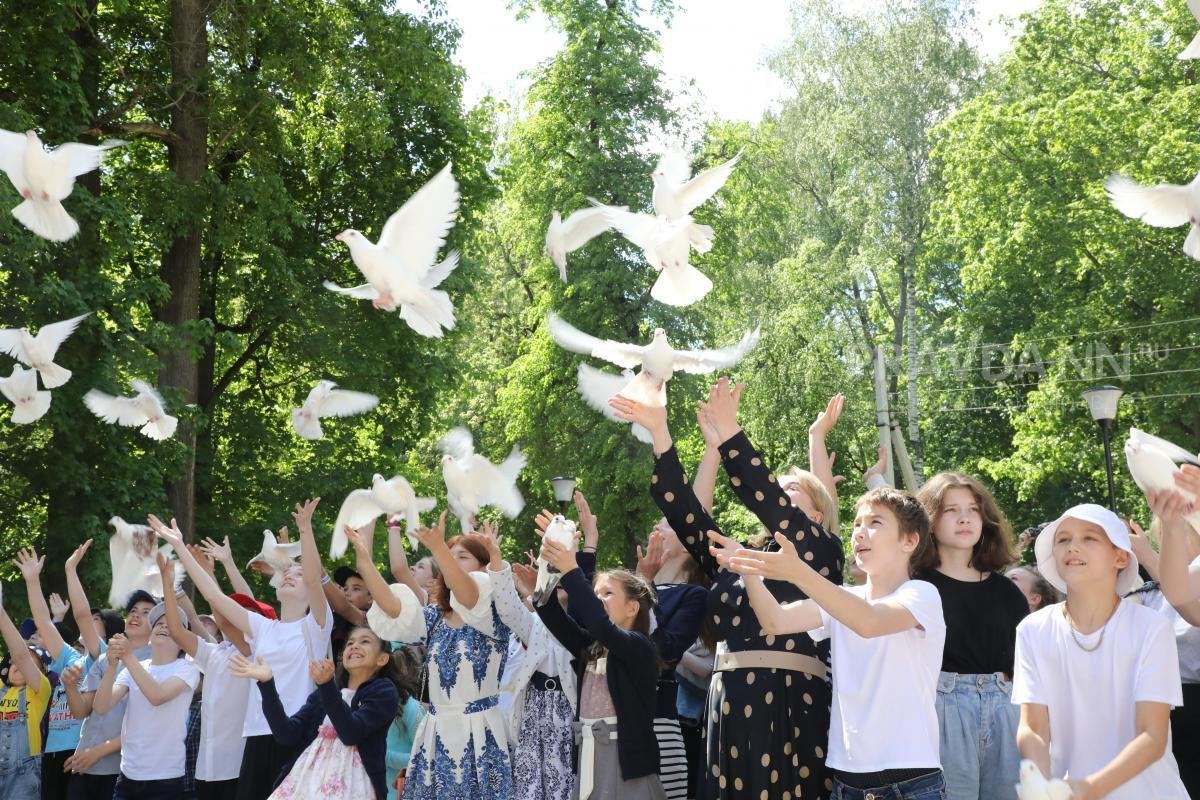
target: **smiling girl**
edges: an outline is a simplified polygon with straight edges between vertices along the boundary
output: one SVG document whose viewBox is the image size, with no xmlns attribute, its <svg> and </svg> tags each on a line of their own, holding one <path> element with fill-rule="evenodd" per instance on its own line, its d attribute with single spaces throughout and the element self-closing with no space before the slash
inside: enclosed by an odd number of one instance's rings
<svg viewBox="0 0 1200 800">
<path fill-rule="evenodd" d="M 1010 526 L 987 488 L 976 479 L 960 473 L 942 472 L 925 482 L 917 496 L 932 522 L 932 544 L 915 562 L 915 576 L 936 586 L 942 599 L 947 631 L 937 695 L 941 761 L 949 800 L 1015 800 L 1019 758 L 1016 746 L 1017 708 L 1010 703 L 1016 627 L 1028 613 L 1028 602 L 1014 582 L 1000 572 L 1013 561 Z"/>
</svg>

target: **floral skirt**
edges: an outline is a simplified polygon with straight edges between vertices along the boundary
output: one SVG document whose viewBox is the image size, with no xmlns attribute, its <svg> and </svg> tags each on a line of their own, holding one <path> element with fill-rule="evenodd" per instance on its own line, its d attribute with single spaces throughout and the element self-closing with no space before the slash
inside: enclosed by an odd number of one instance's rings
<svg viewBox="0 0 1200 800">
<path fill-rule="evenodd" d="M 510 798 L 514 795 L 513 773 L 510 760 L 506 721 L 500 708 L 493 701 L 478 711 L 469 707 L 442 705 L 425 717 L 416 731 L 413 753 L 408 767 L 403 800 L 491 800 Z"/>
<path fill-rule="evenodd" d="M 375 790 L 363 765 L 356 747 L 348 746 L 340 742 L 332 724 L 326 719 L 319 728 L 318 735 L 299 757 L 290 772 L 267 800 L 320 797 L 350 800 L 361 800 L 374 797 Z"/>
<path fill-rule="evenodd" d="M 521 724 L 513 760 L 513 768 L 515 783 L 515 800 L 569 800 L 575 783 L 573 764 L 574 736 L 573 728 L 574 714 L 568 699 L 561 690 L 543 690 L 530 686 L 526 692 Z"/>
</svg>

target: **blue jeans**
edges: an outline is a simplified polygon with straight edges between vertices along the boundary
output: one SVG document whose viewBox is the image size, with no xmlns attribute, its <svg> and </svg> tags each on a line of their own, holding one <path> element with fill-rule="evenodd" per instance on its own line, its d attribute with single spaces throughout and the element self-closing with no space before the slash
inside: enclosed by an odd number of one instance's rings
<svg viewBox="0 0 1200 800">
<path fill-rule="evenodd" d="M 41 797 L 41 756 L 29 756 L 18 764 L 14 764 L 0 771 L 0 800 L 28 800 Z"/>
<path fill-rule="evenodd" d="M 860 789 L 847 786 L 835 778 L 831 800 L 946 800 L 945 782 L 941 771 L 927 776 L 869 789 Z"/>
<path fill-rule="evenodd" d="M 1016 744 L 1016 732 L 1019 720 L 1019 709 L 1010 702 L 1012 685 L 1001 673 L 971 675 L 942 672 L 939 679 L 936 703 L 940 734 L 940 756 L 945 777 L 948 800 L 1015 800 L 1020 758 Z"/>
</svg>

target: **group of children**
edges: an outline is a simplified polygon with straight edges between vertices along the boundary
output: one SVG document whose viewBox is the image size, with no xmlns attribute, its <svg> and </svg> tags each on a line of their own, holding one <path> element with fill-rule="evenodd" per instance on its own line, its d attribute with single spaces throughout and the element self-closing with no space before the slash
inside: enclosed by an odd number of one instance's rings
<svg viewBox="0 0 1200 800">
<path fill-rule="evenodd" d="M 914 496 L 881 484 L 882 464 L 871 469 L 846 536 L 855 584 L 843 587 L 844 557 L 832 463 L 823 441 L 842 408 L 837 396 L 810 429 L 810 469 L 774 473 L 737 422 L 741 387 L 720 379 L 696 415 L 707 447 L 690 484 L 672 442 L 665 410 L 614 396 L 613 413 L 650 431 L 654 456 L 650 492 L 663 515 L 633 571 L 595 569 L 599 526 L 582 495 L 575 495 L 583 541 L 572 548 L 546 538 L 537 557 L 561 577 L 555 589 L 535 592 L 536 566 L 504 560 L 493 528 L 445 539 L 445 515 L 416 535 L 431 557 L 409 567 L 396 527 L 388 527 L 391 584 L 375 565 L 370 530 L 347 531 L 356 564 L 325 575 L 311 525 L 317 499 L 295 507 L 301 562 L 274 577 L 278 610 L 254 597 L 223 544 L 186 545 L 180 529 L 149 518 L 212 611 L 200 616 L 175 586 L 175 562 L 160 557 L 163 600 L 136 592 L 120 616 L 92 610 L 76 572 L 90 542 L 66 561 L 68 595 L 80 636 L 68 644 L 40 588 L 42 561 L 30 550 L 18 555 L 36 630 L 20 631 L 0 608 L 0 628 L 9 654 L 0 668 L 0 798 L 285 798 L 589 800 L 688 798 L 894 800 L 1015 798 L 1022 758 L 1044 778 L 1066 779 L 1073 798 L 1186 798 L 1198 786 L 1191 758 L 1178 765 L 1171 751 L 1198 741 L 1183 700 L 1200 681 L 1200 537 L 1188 522 L 1190 493 L 1200 494 L 1200 469 L 1186 466 L 1177 477 L 1181 491 L 1149 494 L 1161 555 L 1140 531 L 1099 505 L 1076 505 L 1035 534 L 1036 568 L 1016 568 L 1012 531 L 985 485 L 970 476 L 940 472 Z M 744 544 L 725 536 L 713 519 L 714 486 L 722 467 L 738 500 L 760 520 L 763 532 Z M 215 576 L 220 561 L 235 591 L 226 594 Z"/>
</svg>

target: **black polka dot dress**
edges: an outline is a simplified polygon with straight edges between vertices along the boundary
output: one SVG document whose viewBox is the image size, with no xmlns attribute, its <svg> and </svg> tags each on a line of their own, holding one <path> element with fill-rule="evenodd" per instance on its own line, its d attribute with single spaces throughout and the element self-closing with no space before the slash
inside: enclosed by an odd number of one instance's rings
<svg viewBox="0 0 1200 800">
<path fill-rule="evenodd" d="M 710 685 L 704 798 L 727 800 L 817 800 L 830 797 L 833 783 L 825 767 L 831 696 L 828 681 L 799 671 L 776 669 L 745 669 L 715 673 Z M 763 633 L 739 575 L 722 569 L 709 552 L 706 532 L 719 529 L 690 488 L 674 447 L 657 458 L 650 493 L 686 548 L 713 580 L 706 605 L 718 638 L 729 651 L 774 650 L 809 655 L 829 664 L 828 642 L 816 643 L 805 633 L 773 636 Z M 843 565 L 842 545 L 836 536 L 825 532 L 790 502 L 744 433 L 738 433 L 720 446 L 722 461 L 736 495 L 772 533 L 778 531 L 792 538 L 799 554 L 816 570 L 840 585 Z M 791 583 L 767 580 L 766 586 L 781 603 L 805 598 L 804 594 Z M 763 549 L 779 549 L 772 540 Z"/>
</svg>

